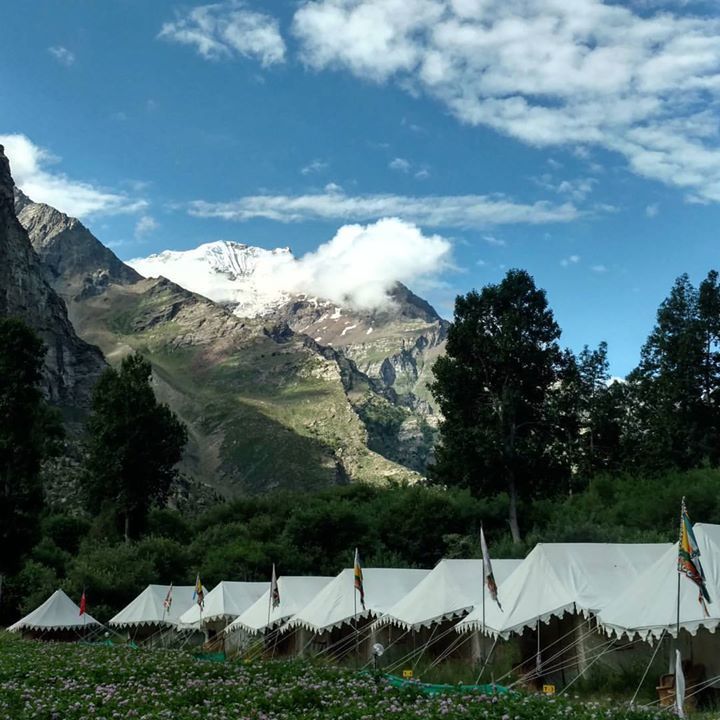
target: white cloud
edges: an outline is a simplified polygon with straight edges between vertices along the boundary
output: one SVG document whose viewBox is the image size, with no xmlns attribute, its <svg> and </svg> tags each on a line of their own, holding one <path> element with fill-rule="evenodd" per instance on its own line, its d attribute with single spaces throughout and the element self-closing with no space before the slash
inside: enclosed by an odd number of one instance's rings
<svg viewBox="0 0 720 720">
<path fill-rule="evenodd" d="M 144 200 L 132 198 L 123 193 L 109 190 L 89 183 L 72 179 L 62 172 L 55 172 L 51 168 L 61 160 L 20 133 L 0 136 L 0 145 L 4 145 L 6 153 L 9 159 L 14 180 L 17 186 L 34 201 L 48 204 L 69 215 L 82 218 L 92 215 L 103 215 L 140 212 L 149 204 Z"/>
<path fill-rule="evenodd" d="M 539 186 L 556 193 L 556 194 L 563 195 L 579 202 L 584 201 L 591 192 L 598 181 L 594 178 L 581 178 L 561 180 L 557 181 L 551 174 L 547 173 L 533 179 Z"/>
<path fill-rule="evenodd" d="M 152 216 L 145 215 L 140 217 L 136 223 L 134 232 L 135 238 L 139 239 L 153 232 L 159 228 L 159 224 Z"/>
<path fill-rule="evenodd" d="M 492 246 L 502 247 L 506 246 L 506 240 L 490 235 L 485 235 L 482 239 L 488 244 Z"/>
<path fill-rule="evenodd" d="M 648 218 L 655 218 L 659 213 L 659 203 L 654 203 L 646 206 L 645 213 Z"/>
<path fill-rule="evenodd" d="M 264 67 L 284 62 L 286 49 L 284 41 L 280 33 L 278 21 L 271 16 L 248 9 L 243 2 L 235 0 L 230 1 L 198 6 L 183 14 L 178 13 L 174 21 L 164 23 L 158 35 L 159 38 L 193 46 L 201 56 L 207 59 L 231 58 L 238 55 L 259 60 Z"/>
<path fill-rule="evenodd" d="M 608 270 L 607 266 L 603 264 L 592 265 L 591 269 L 593 272 L 601 274 L 607 272 Z"/>
<path fill-rule="evenodd" d="M 589 147 L 598 146 L 623 155 L 633 173 L 681 188 L 697 197 L 720 202 L 720 149 L 718 145 L 718 118 L 712 109 L 720 100 L 720 18 L 675 14 L 671 11 L 640 12 L 619 3 L 584 0 L 305 0 L 294 15 L 293 28 L 305 63 L 315 69 L 340 68 L 376 82 L 394 81 L 411 92 L 423 92 L 443 102 L 458 119 L 467 124 L 487 126 L 533 146 L 568 146 L 587 156 Z"/>
<path fill-rule="evenodd" d="M 561 267 L 568 267 L 579 263 L 581 259 L 579 255 L 571 255 L 566 258 L 563 258 L 560 262 Z"/>
<path fill-rule="evenodd" d="M 330 166 L 327 162 L 318 159 L 315 159 L 300 169 L 301 174 L 306 175 L 322 172 Z"/>
<path fill-rule="evenodd" d="M 407 160 L 403 158 L 397 157 L 390 162 L 388 166 L 390 169 L 398 171 L 404 173 L 408 173 L 411 168 L 411 163 Z"/>
<path fill-rule="evenodd" d="M 518 203 L 502 195 L 426 196 L 409 196 L 378 194 L 349 196 L 337 188 L 323 193 L 298 195 L 264 195 L 246 196 L 230 202 L 209 202 L 200 200 L 190 203 L 188 210 L 191 215 L 199 217 L 210 217 L 241 221 L 257 218 L 263 218 L 287 223 L 321 219 L 357 222 L 375 220 L 386 217 L 395 217 L 427 227 L 479 228 L 507 224 L 537 224 L 574 221 L 583 214 L 572 203 L 554 204 L 542 201 L 530 204 Z"/>
<path fill-rule="evenodd" d="M 345 305 L 368 309 L 382 307 L 389 302 L 388 293 L 397 282 L 413 285 L 431 283 L 450 264 L 451 242 L 438 235 L 426 235 L 413 224 L 390 218 L 367 225 L 346 225 L 340 228 L 332 239 L 297 260 L 288 252 L 254 251 L 248 255 L 253 271 L 236 277 L 219 276 L 207 262 L 208 247 L 216 247 L 217 243 L 187 252 L 171 252 L 129 261 L 130 265 L 146 276 L 162 275 L 190 290 L 219 301 L 245 303 L 251 297 L 258 301 L 251 304 L 253 315 L 277 302 L 287 293 L 305 293 Z"/>
<path fill-rule="evenodd" d="M 75 63 L 75 56 L 73 52 L 63 46 L 52 46 L 48 48 L 48 52 L 61 64 L 69 67 Z"/>
<path fill-rule="evenodd" d="M 420 167 L 406 159 L 401 157 L 396 157 L 391 161 L 389 162 L 388 167 L 393 170 L 405 174 L 412 172 L 415 179 L 424 180 L 430 177 L 430 170 L 426 167 Z"/>
</svg>

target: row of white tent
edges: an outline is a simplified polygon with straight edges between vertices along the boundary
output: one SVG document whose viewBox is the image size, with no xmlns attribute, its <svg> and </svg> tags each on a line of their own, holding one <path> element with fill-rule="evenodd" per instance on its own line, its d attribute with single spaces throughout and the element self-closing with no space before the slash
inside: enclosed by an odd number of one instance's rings
<svg viewBox="0 0 720 720">
<path fill-rule="evenodd" d="M 364 568 L 365 609 L 361 608 L 350 567 L 334 578 L 281 576 L 278 581 L 280 604 L 273 608 L 268 582 L 222 582 L 206 594 L 202 611 L 195 601 L 192 586 L 173 586 L 171 608 L 164 607 L 169 586 L 151 585 L 109 622 L 116 629 L 163 626 L 180 630 L 215 628 L 257 634 L 273 629 L 288 631 L 299 628 L 318 634 L 363 620 L 374 622 L 375 628 L 390 624 L 412 632 L 443 622 L 454 622 L 457 633 L 478 632 L 504 639 L 571 612 L 591 617 L 610 634 L 656 640 L 666 633 L 675 635 L 677 618 L 677 543 L 640 544 L 559 543 L 537 545 L 524 560 L 493 560 L 493 566 L 502 610 L 484 591 L 482 560 L 443 560 L 433 569 Z M 720 622 L 720 526 L 698 524 L 694 525 L 711 599 L 707 617 L 698 601 L 697 586 L 681 577 L 680 627 L 693 635 L 703 626 L 713 632 Z M 96 623 L 89 615 L 80 616 L 78 606 L 59 590 L 42 605 L 9 629 L 14 631 L 82 628 Z"/>
</svg>

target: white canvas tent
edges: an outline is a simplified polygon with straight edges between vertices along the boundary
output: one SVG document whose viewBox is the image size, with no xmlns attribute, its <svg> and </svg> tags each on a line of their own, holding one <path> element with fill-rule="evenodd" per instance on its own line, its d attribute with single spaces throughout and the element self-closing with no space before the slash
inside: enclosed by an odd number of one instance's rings
<svg viewBox="0 0 720 720">
<path fill-rule="evenodd" d="M 135 628 L 151 626 L 177 626 L 180 616 L 194 605 L 193 597 L 194 586 L 173 586 L 171 596 L 172 600 L 169 611 L 164 607 L 164 602 L 171 586 L 151 584 L 144 589 L 135 599 L 109 621 L 109 625 L 118 628 Z"/>
<path fill-rule="evenodd" d="M 64 631 L 83 631 L 86 627 L 100 625 L 97 621 L 88 614 L 80 615 L 80 608 L 61 590 L 56 590 L 45 602 L 26 616 L 8 628 L 9 632 L 31 632 L 48 633 Z"/>
<path fill-rule="evenodd" d="M 203 611 L 196 603 L 179 617 L 179 629 L 193 628 L 197 629 L 212 623 L 226 623 L 235 619 L 251 606 L 261 596 L 268 586 L 267 582 L 248 582 L 222 581 L 211 591 L 205 595 Z"/>
<path fill-rule="evenodd" d="M 323 633 L 361 619 L 377 617 L 383 614 L 401 598 L 409 592 L 430 572 L 424 569 L 375 568 L 363 568 L 366 610 L 363 611 L 354 586 L 354 577 L 352 567 L 344 570 L 329 583 L 303 608 L 284 626 L 283 630 L 301 627 L 315 633 Z"/>
<path fill-rule="evenodd" d="M 484 628 L 481 609 L 477 608 L 455 626 L 458 632 L 483 631 L 487 634 L 505 639 L 514 633 L 521 633 L 527 628 L 535 628 L 539 620 L 547 624 L 552 617 L 561 617 L 567 613 L 597 614 L 613 601 L 619 589 L 625 586 L 656 560 L 669 548 L 670 544 L 613 544 L 591 543 L 559 543 L 555 544 L 538 544 L 506 581 L 499 585 L 499 598 L 503 607 L 502 611 L 493 603 L 486 603 Z"/>
<path fill-rule="evenodd" d="M 599 612 L 598 621 L 607 632 L 631 638 L 637 636 L 643 639 L 657 639 L 665 632 L 675 637 L 677 618 L 678 544 L 675 543 L 641 573 L 630 582 L 618 583 L 614 589 L 615 598 Z M 694 636 L 703 627 L 714 633 L 720 622 L 720 525 L 694 524 L 694 530 L 701 555 L 700 560 L 706 575 L 708 591 L 712 602 L 707 605 L 710 617 L 706 617 L 698 599 L 698 587 L 685 576 L 680 578 L 680 627 Z"/>
<path fill-rule="evenodd" d="M 376 621 L 376 626 L 393 625 L 409 630 L 416 630 L 459 617 L 482 605 L 484 582 L 483 560 L 479 559 L 444 559 L 406 595 L 396 603 L 381 617 Z M 523 561 L 519 560 L 494 559 L 492 563 L 494 576 L 498 585 L 505 581 Z M 486 607 L 493 601 L 486 592 Z"/>
<path fill-rule="evenodd" d="M 266 590 L 260 598 L 227 627 L 226 632 L 242 630 L 250 634 L 257 634 L 280 625 L 289 619 L 310 602 L 333 578 L 320 576 L 281 576 L 278 580 L 278 589 L 280 597 L 280 604 L 273 609 L 270 604 L 270 592 L 269 583 L 266 583 Z"/>
</svg>

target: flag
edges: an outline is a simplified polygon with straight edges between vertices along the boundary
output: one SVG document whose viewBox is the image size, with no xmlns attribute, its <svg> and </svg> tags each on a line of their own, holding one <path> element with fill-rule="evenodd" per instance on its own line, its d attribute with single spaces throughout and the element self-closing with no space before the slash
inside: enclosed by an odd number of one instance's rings
<svg viewBox="0 0 720 720">
<path fill-rule="evenodd" d="M 484 579 L 491 597 L 497 604 L 502 612 L 502 607 L 498 597 L 497 585 L 494 576 L 491 562 L 483 529 L 481 524 L 481 531 L 480 535 L 482 556 L 483 556 L 483 565 Z"/>
<path fill-rule="evenodd" d="M 675 706 L 677 717 L 681 718 L 685 718 L 684 708 L 685 690 L 685 680 L 682 668 L 681 655 L 680 650 L 676 648 L 675 679 Z"/>
<path fill-rule="evenodd" d="M 706 581 L 700 558 L 700 552 L 683 497 L 681 509 L 680 535 L 678 557 L 678 572 L 685 575 L 697 585 L 699 589 L 698 600 L 703 608 L 705 615 L 709 617 L 706 602 L 711 602 L 706 586 Z"/>
<path fill-rule="evenodd" d="M 87 605 L 85 589 L 83 589 L 83 590 L 80 601 L 79 610 L 79 616 L 83 616 L 86 612 L 86 603 Z"/>
<path fill-rule="evenodd" d="M 365 599 L 363 581 L 363 574 L 360 562 L 358 549 L 356 547 L 354 561 L 354 587 L 357 592 L 359 592 L 361 605 L 364 611 L 365 609 Z"/>
<path fill-rule="evenodd" d="M 170 612 L 172 604 L 172 598 L 173 584 L 171 583 L 165 598 L 163 602 L 163 605 L 165 612 Z"/>
<path fill-rule="evenodd" d="M 196 581 L 194 590 L 193 595 L 193 600 L 196 600 L 198 605 L 202 611 L 204 607 L 204 590 L 200 578 L 199 573 L 196 577 Z"/>
<path fill-rule="evenodd" d="M 280 596 L 278 584 L 276 575 L 275 564 L 273 564 L 270 590 L 272 609 L 277 608 L 280 604 Z"/>
</svg>

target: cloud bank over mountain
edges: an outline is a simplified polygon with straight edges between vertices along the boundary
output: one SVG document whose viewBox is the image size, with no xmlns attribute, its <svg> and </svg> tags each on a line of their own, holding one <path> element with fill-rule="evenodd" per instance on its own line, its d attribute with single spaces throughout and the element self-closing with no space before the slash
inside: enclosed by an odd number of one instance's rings
<svg viewBox="0 0 720 720">
<path fill-rule="evenodd" d="M 236 313 L 246 316 L 264 315 L 292 295 L 301 294 L 332 301 L 340 305 L 367 310 L 385 307 L 389 302 L 388 293 L 397 282 L 413 285 L 430 282 L 446 269 L 450 261 L 451 243 L 440 235 L 427 235 L 414 225 L 392 217 L 367 225 L 344 225 L 332 239 L 300 258 L 295 258 L 288 249 L 265 250 L 236 243 L 210 243 L 186 252 L 169 251 L 128 261 L 129 265 L 145 276 L 163 276 L 193 291 L 215 300 L 236 305 Z"/>
</svg>

